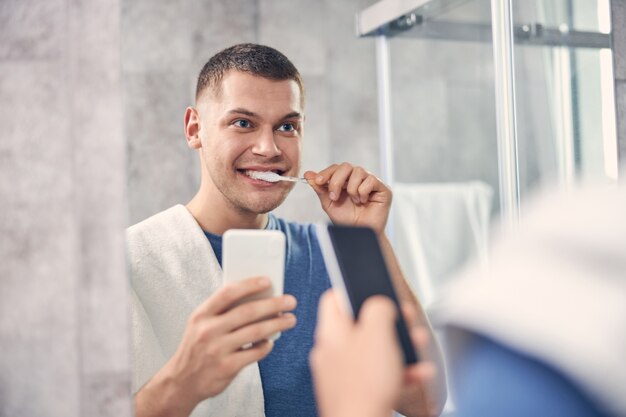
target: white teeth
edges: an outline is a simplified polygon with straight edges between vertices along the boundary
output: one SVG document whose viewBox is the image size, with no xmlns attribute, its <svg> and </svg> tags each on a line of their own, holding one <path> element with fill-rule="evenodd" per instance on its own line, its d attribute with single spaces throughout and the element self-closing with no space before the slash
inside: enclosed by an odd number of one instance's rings
<svg viewBox="0 0 626 417">
<path fill-rule="evenodd" d="M 253 179 L 257 179 L 272 183 L 275 183 L 279 181 L 286 181 L 298 183 L 308 183 L 308 181 L 304 178 L 287 176 L 283 176 L 271 171 L 263 171 L 265 172 L 257 171 L 247 170 L 243 172 Z"/>
<path fill-rule="evenodd" d="M 268 182 L 276 182 L 281 181 L 281 176 L 278 174 L 274 172 L 270 171 L 256 171 L 248 170 L 244 172 L 248 176 L 254 179 L 257 179 L 262 180 Z"/>
</svg>

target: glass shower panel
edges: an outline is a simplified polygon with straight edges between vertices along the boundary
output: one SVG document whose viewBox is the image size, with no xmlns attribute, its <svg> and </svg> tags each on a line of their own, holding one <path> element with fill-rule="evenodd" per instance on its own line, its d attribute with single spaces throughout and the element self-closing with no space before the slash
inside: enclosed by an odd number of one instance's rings
<svg viewBox="0 0 626 417">
<path fill-rule="evenodd" d="M 463 40 L 450 40 L 442 41 L 417 37 L 415 31 L 404 35 L 389 39 L 391 97 L 392 101 L 392 121 L 394 148 L 394 180 L 401 183 L 420 182 L 436 183 L 475 180 L 485 181 L 497 190 L 498 178 L 494 100 L 493 56 L 489 31 L 490 15 L 489 1 L 467 1 L 429 21 L 428 26 L 453 22 L 481 24 L 487 28 L 478 42 L 467 42 Z"/>
<path fill-rule="evenodd" d="M 406 0 L 407 4 L 421 4 L 417 9 L 378 27 L 377 32 L 369 25 L 363 34 L 384 34 L 387 40 L 392 149 L 392 175 L 395 194 L 393 232 L 400 260 L 420 296 L 428 303 L 436 288 L 445 282 L 467 259 L 484 256 L 491 220 L 509 208 L 502 208 L 499 194 L 503 183 L 510 178 L 499 175 L 497 115 L 491 0 Z M 613 89 L 612 59 L 609 41 L 610 25 L 609 0 L 512 0 L 513 58 L 517 152 L 519 191 L 522 204 L 540 185 L 556 183 L 569 188 L 584 179 L 617 178 L 617 149 Z M 382 0 L 378 12 L 392 2 Z"/>
<path fill-rule="evenodd" d="M 393 235 L 401 264 L 421 300 L 428 305 L 437 290 L 468 260 L 475 257 L 485 257 L 491 217 L 499 212 L 499 189 L 497 137 L 490 4 L 489 0 L 449 2 L 450 6 L 427 18 L 417 18 L 419 25 L 407 31 L 398 33 L 388 40 L 393 153 L 394 221 Z"/>
<path fill-rule="evenodd" d="M 582 180 L 605 178 L 617 179 L 617 148 L 614 111 L 612 60 L 609 42 L 610 22 L 609 0 L 552 0 L 548 1 L 516 1 L 513 16 L 518 31 L 514 48 L 520 184 L 520 193 L 523 201 L 541 183 L 557 183 L 564 187 L 570 187 Z"/>
</svg>

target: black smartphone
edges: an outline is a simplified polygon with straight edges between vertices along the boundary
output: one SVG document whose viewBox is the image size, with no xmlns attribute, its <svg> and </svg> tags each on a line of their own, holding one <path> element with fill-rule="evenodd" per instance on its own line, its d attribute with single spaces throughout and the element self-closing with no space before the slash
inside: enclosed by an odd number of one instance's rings
<svg viewBox="0 0 626 417">
<path fill-rule="evenodd" d="M 415 363 L 419 360 L 410 337 L 407 325 L 401 312 L 399 303 L 377 237 L 372 229 L 364 227 L 359 227 L 319 224 L 316 229 L 325 264 L 333 286 L 341 295 L 344 299 L 346 309 L 358 320 L 360 309 L 367 298 L 374 295 L 383 295 L 389 297 L 395 305 L 398 312 L 396 324 L 396 331 L 400 345 L 404 355 L 404 361 L 406 365 Z"/>
</svg>

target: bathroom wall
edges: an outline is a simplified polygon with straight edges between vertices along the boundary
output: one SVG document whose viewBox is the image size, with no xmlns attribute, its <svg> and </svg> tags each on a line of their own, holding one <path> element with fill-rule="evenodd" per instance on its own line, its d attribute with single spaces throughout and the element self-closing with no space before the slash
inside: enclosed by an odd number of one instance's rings
<svg viewBox="0 0 626 417">
<path fill-rule="evenodd" d="M 0 417 L 76 417 L 83 416 L 122 417 L 131 415 L 128 326 L 123 248 L 123 227 L 127 222 L 125 155 L 126 151 L 122 120 L 120 62 L 120 6 L 118 0 L 2 0 L 0 6 L 0 254 Z"/>
<path fill-rule="evenodd" d="M 193 94 L 198 73 L 210 56 L 224 48 L 240 42 L 256 42 L 274 47 L 286 54 L 300 70 L 305 81 L 307 98 L 302 170 L 319 170 L 334 162 L 348 161 L 365 166 L 374 172 L 378 172 L 375 58 L 373 39 L 356 39 L 354 32 L 355 13 L 371 4 L 373 0 L 334 1 L 330 0 L 245 0 L 188 2 L 164 0 L 122 0 L 122 61 L 126 118 L 125 131 L 128 137 L 128 171 L 130 222 L 136 222 L 174 204 L 187 202 L 197 189 L 199 182 L 198 155 L 186 147 L 182 123 L 185 107 L 193 104 Z M 314 221 L 326 218 L 312 190 L 299 184 L 277 213 L 294 220 Z"/>
</svg>

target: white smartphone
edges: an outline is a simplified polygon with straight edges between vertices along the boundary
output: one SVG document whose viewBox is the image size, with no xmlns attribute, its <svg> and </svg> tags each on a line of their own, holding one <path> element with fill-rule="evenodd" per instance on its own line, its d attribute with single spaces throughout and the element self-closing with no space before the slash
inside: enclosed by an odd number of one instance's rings
<svg viewBox="0 0 626 417">
<path fill-rule="evenodd" d="M 254 277 L 264 276 L 269 278 L 271 282 L 271 288 L 261 293 L 242 299 L 237 305 L 250 301 L 282 295 L 284 287 L 284 279 L 286 239 L 283 232 L 275 230 L 232 229 L 225 232 L 223 239 L 222 261 L 224 284 Z M 270 338 L 275 341 L 281 334 L 277 333 Z"/>
</svg>

